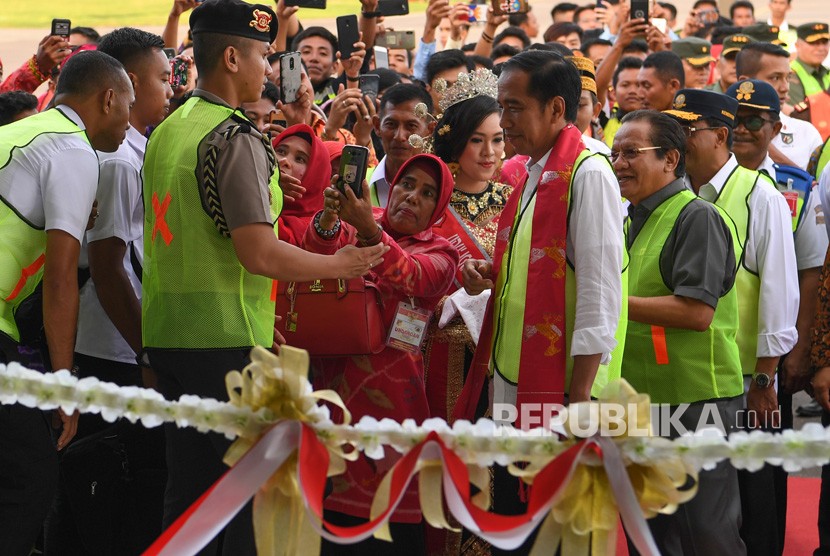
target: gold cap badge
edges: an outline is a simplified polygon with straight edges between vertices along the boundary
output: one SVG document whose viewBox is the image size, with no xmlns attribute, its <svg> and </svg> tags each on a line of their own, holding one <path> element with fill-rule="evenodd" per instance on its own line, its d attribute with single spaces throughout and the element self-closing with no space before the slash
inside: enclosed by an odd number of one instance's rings
<svg viewBox="0 0 830 556">
<path fill-rule="evenodd" d="M 755 92 L 753 83 L 749 81 L 745 81 L 739 85 L 736 97 L 738 101 L 745 100 L 750 100 L 752 95 Z"/>
<path fill-rule="evenodd" d="M 271 14 L 265 11 L 255 9 L 253 12 L 253 20 L 248 24 L 256 30 L 256 31 L 265 33 L 270 31 L 270 25 L 272 18 Z"/>
</svg>

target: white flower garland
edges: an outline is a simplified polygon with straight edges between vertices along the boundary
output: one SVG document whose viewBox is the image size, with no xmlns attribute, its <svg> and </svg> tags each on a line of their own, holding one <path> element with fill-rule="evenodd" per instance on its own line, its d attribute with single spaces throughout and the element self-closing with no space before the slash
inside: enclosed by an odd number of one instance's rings
<svg viewBox="0 0 830 556">
<path fill-rule="evenodd" d="M 43 374 L 13 363 L 0 366 L 0 404 L 19 404 L 46 410 L 60 407 L 66 412 L 100 413 L 110 423 L 121 416 L 150 428 L 170 421 L 181 427 L 191 426 L 201 432 L 214 431 L 232 439 L 238 436 L 257 437 L 276 420 L 267 408 L 256 411 L 211 399 L 187 395 L 174 402 L 166 400 L 156 391 L 135 387 L 121 387 L 92 378 L 78 379 L 65 370 Z M 433 431 L 467 463 L 480 466 L 505 465 L 520 461 L 546 461 L 564 451 L 579 439 L 562 439 L 542 429 L 523 431 L 482 419 L 474 423 L 459 420 L 451 427 L 442 419 L 428 419 L 419 427 L 411 418 L 399 423 L 392 420 L 364 417 L 352 427 L 332 423 L 324 406 L 313 409 L 312 425 L 323 442 L 331 447 L 352 446 L 374 459 L 383 459 L 386 445 L 404 454 Z M 830 463 L 830 431 L 815 423 L 808 423 L 800 431 L 788 430 L 775 434 L 758 431 L 733 433 L 727 439 L 712 429 L 673 440 L 657 437 L 631 437 L 618 442 L 623 458 L 633 463 L 652 464 L 678 456 L 695 468 L 710 469 L 723 459 L 729 459 L 736 468 L 753 471 L 768 463 L 781 466 L 789 472 Z"/>
</svg>

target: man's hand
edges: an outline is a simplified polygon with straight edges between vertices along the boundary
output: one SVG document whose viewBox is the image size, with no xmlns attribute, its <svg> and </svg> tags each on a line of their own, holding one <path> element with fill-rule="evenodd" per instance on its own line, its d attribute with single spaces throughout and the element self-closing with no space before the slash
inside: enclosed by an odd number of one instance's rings
<svg viewBox="0 0 830 556">
<path fill-rule="evenodd" d="M 434 34 L 441 21 L 445 17 L 449 17 L 452 9 L 449 4 L 449 0 L 430 0 L 426 10 L 426 18 L 424 30 L 424 43 L 434 42 Z"/>
<path fill-rule="evenodd" d="M 359 248 L 353 245 L 348 245 L 338 250 L 333 257 L 335 258 L 339 276 L 344 279 L 354 278 L 363 276 L 373 268 L 378 266 L 383 260 L 383 255 L 388 251 L 389 247 L 381 243 L 373 246 Z"/>
<path fill-rule="evenodd" d="M 361 39 L 353 44 L 354 49 L 350 57 L 346 61 L 341 60 L 341 62 L 344 72 L 347 77 L 357 78 L 363 65 L 363 62 L 366 55 L 366 46 L 362 39 L 362 33 L 360 33 Z M 341 59 L 340 51 L 337 54 L 337 58 Z"/>
<path fill-rule="evenodd" d="M 650 26 L 642 19 L 634 19 L 626 22 L 620 28 L 615 46 L 619 48 L 624 49 L 631 44 L 634 39 L 645 34 Z"/>
<path fill-rule="evenodd" d="M 695 9 L 691 10 L 684 23 L 684 26 L 682 32 L 682 37 L 690 37 L 695 35 L 699 31 L 703 28 L 702 24 L 699 20 L 697 13 Z"/>
<path fill-rule="evenodd" d="M 299 8 L 298 6 L 285 6 L 285 0 L 278 0 L 276 3 L 276 8 L 275 12 L 280 26 L 287 23 L 291 18 L 293 16 L 298 12 Z"/>
<path fill-rule="evenodd" d="M 493 289 L 494 285 L 492 281 L 492 263 L 484 260 L 467 260 L 462 267 L 462 274 L 465 290 L 469 295 L 476 296 L 488 289 Z"/>
<path fill-rule="evenodd" d="M 471 15 L 471 11 L 469 5 L 464 3 L 458 3 L 451 7 L 451 11 L 449 16 L 451 28 L 451 38 L 456 41 L 461 40 L 464 35 L 464 28 L 469 26 L 469 16 Z"/>
<path fill-rule="evenodd" d="M 652 25 L 648 25 L 646 32 L 646 40 L 650 51 L 655 52 L 667 50 L 671 50 L 671 41 L 668 36 L 664 34 L 656 27 Z"/>
<path fill-rule="evenodd" d="M 821 405 L 824 410 L 830 412 L 830 367 L 823 367 L 814 374 L 810 383 L 815 400 Z"/>
<path fill-rule="evenodd" d="M 781 381 L 780 385 L 784 392 L 794 394 L 802 390 L 810 384 L 811 372 L 811 362 L 809 349 L 805 350 L 799 349 L 798 344 L 784 360 L 781 366 Z"/>
<path fill-rule="evenodd" d="M 352 106 L 352 111 L 355 115 L 356 121 L 352 131 L 354 135 L 357 144 L 363 146 L 369 146 L 372 139 L 373 123 L 373 117 L 377 114 L 379 103 L 380 102 L 367 95 L 363 95 L 363 97 Z"/>
<path fill-rule="evenodd" d="M 499 15 L 495 13 L 494 9 L 490 6 L 486 10 L 485 26 L 493 30 L 508 20 L 508 15 L 504 14 Z"/>
<path fill-rule="evenodd" d="M 187 11 L 191 10 L 198 6 L 200 2 L 196 0 L 174 0 L 170 15 L 176 17 L 180 16 Z"/>
<path fill-rule="evenodd" d="M 62 429 L 61 434 L 57 442 L 57 450 L 59 451 L 66 447 L 71 440 L 76 435 L 79 417 L 79 413 L 76 409 L 71 415 L 67 415 L 60 407 L 53 414 L 53 428 L 58 429 Z"/>
<path fill-rule="evenodd" d="M 755 415 L 749 422 L 757 427 L 770 428 L 780 428 L 780 415 L 776 392 L 772 383 L 767 388 L 758 388 L 753 381 L 746 396 L 747 400 L 747 409 Z"/>
<path fill-rule="evenodd" d="M 46 36 L 39 43 L 37 52 L 35 56 L 39 68 L 47 79 L 51 70 L 59 65 L 71 52 L 69 43 L 63 38 L 59 36 Z"/>
</svg>

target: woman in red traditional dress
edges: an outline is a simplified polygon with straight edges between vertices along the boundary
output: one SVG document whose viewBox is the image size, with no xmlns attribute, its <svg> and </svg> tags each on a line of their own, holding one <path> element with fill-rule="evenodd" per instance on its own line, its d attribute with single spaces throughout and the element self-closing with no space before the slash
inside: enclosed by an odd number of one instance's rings
<svg viewBox="0 0 830 556">
<path fill-rule="evenodd" d="M 334 186 L 325 190 L 325 209 L 318 213 L 305 233 L 303 245 L 307 250 L 323 254 L 332 253 L 348 243 L 363 246 L 384 243 L 390 247 L 383 260 L 367 277 L 378 286 L 383 303 L 383 320 L 387 331 L 399 320 L 404 303 L 429 313 L 448 291 L 458 264 L 458 253 L 447 240 L 435 234 L 431 227 L 443 216 L 452 193 L 453 181 L 449 169 L 438 157 L 422 153 L 405 162 L 392 182 L 387 209 L 372 208 L 368 187 L 364 181 L 362 198 L 358 199 L 349 188 L 343 195 Z M 419 424 L 429 417 L 424 381 L 424 369 L 420 346 L 416 343 L 409 351 L 388 346 L 375 355 L 314 360 L 314 388 L 329 388 L 338 392 L 356 422 L 363 416 L 392 419 L 398 422 L 412 418 Z M 325 501 L 326 519 L 340 525 L 353 525 L 368 520 L 373 497 L 382 478 L 397 458 L 397 453 L 387 448 L 385 459 L 375 461 L 361 455 L 357 461 L 348 464 L 346 473 L 333 478 L 333 489 Z M 393 543 L 369 539 L 355 545 L 341 546 L 323 542 L 322 554 L 395 554 L 421 554 L 425 553 L 423 524 L 416 484 L 414 480 L 391 518 Z M 332 411 L 335 421 L 341 417 L 336 409 Z"/>
</svg>

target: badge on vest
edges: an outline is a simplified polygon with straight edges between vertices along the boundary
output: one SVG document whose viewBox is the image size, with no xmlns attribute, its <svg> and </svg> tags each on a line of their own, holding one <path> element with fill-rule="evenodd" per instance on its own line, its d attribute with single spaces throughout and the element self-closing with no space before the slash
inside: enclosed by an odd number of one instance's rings
<svg viewBox="0 0 830 556">
<path fill-rule="evenodd" d="M 414 303 L 399 302 L 393 322 L 389 332 L 386 345 L 396 349 L 412 353 L 419 353 L 425 338 L 431 314 L 429 311 L 415 307 Z"/>
</svg>

